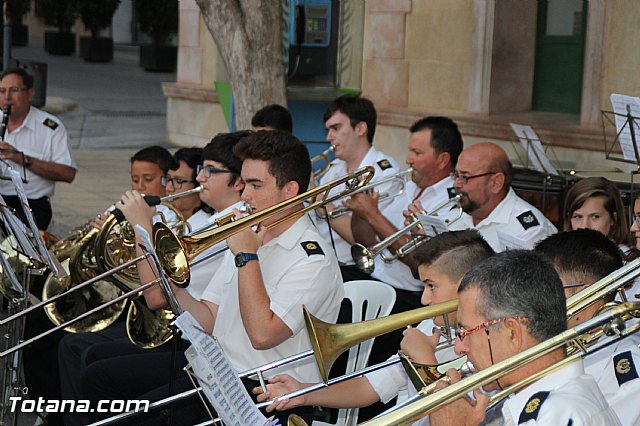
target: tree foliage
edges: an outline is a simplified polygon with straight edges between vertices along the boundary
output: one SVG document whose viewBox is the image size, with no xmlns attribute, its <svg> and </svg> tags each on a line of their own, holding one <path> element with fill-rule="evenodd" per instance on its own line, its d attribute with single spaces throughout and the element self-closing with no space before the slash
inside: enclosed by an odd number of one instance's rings
<svg viewBox="0 0 640 426">
<path fill-rule="evenodd" d="M 282 38 L 284 23 L 283 10 L 286 0 L 196 0 L 208 29 L 212 35 L 219 52 L 227 69 L 233 96 L 237 129 L 250 128 L 250 119 L 254 112 L 268 104 L 275 103 L 286 105 L 285 76 L 283 61 Z"/>
<path fill-rule="evenodd" d="M 133 3 L 141 30 L 151 36 L 156 46 L 161 46 L 166 44 L 170 36 L 176 33 L 178 29 L 178 0 L 134 0 Z"/>
<path fill-rule="evenodd" d="M 78 16 L 78 0 L 38 0 L 37 7 L 37 12 L 43 18 L 46 25 L 57 27 L 60 33 L 69 33 Z"/>
<path fill-rule="evenodd" d="M 90 32 L 92 37 L 95 38 L 99 36 L 99 32 L 111 26 L 113 17 L 121 0 L 80 0 L 78 4 L 78 8 L 82 22 Z"/>
</svg>

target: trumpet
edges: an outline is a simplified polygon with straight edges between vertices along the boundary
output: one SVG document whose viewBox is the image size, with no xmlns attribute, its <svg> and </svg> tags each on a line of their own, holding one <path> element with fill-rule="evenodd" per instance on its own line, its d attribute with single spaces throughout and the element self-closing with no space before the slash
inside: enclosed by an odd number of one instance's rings
<svg viewBox="0 0 640 426">
<path fill-rule="evenodd" d="M 313 172 L 313 176 L 314 180 L 318 180 L 328 172 L 331 166 L 331 161 L 329 157 L 329 154 L 335 151 L 335 147 L 331 144 L 328 148 L 321 153 L 311 158 L 311 162 L 312 166 L 316 163 L 320 161 L 324 161 L 326 165 L 322 168 L 318 169 Z"/>
<path fill-rule="evenodd" d="M 375 181 L 370 184 L 365 186 L 357 191 L 354 191 L 350 196 L 363 192 L 371 190 L 381 185 L 396 181 L 399 185 L 397 190 L 394 192 L 385 192 L 380 195 L 378 202 L 385 202 L 395 198 L 404 194 L 407 176 L 410 176 L 413 171 L 412 167 L 388 177 Z M 344 206 L 340 206 L 327 213 L 327 217 L 331 220 L 349 213 L 351 211 Z"/>
<path fill-rule="evenodd" d="M 202 252 L 249 227 L 256 225 L 303 203 L 309 200 L 309 204 L 292 213 L 281 218 L 268 225 L 268 228 L 272 228 L 292 219 L 297 219 L 308 212 L 342 197 L 368 184 L 374 173 L 374 169 L 368 165 L 348 175 L 322 185 L 271 207 L 215 228 L 185 237 L 179 238 L 165 224 L 159 223 L 154 224 L 152 236 L 157 253 L 163 253 L 160 260 L 165 273 L 179 286 L 188 284 L 190 278 L 189 263 Z M 347 188 L 334 196 L 329 196 L 330 191 L 343 183 L 347 184 Z"/>
<path fill-rule="evenodd" d="M 371 247 L 367 247 L 359 243 L 354 244 L 351 248 L 352 257 L 359 269 L 368 274 L 374 273 L 375 267 L 374 258 L 379 255 L 382 260 L 386 263 L 390 263 L 409 254 L 414 251 L 422 244 L 428 240 L 427 235 L 412 234 L 412 238 L 406 243 L 396 250 L 394 255 L 386 255 L 382 252 L 392 245 L 407 233 L 415 228 L 420 229 L 424 228 L 420 219 L 416 219 L 407 225 Z M 457 217 L 450 221 L 445 221 L 448 226 L 461 218 L 462 214 L 462 208 L 459 203 L 462 196 L 458 194 L 453 198 L 449 199 L 426 214 L 432 216 L 438 212 L 452 205 L 456 206 L 459 213 Z"/>
</svg>

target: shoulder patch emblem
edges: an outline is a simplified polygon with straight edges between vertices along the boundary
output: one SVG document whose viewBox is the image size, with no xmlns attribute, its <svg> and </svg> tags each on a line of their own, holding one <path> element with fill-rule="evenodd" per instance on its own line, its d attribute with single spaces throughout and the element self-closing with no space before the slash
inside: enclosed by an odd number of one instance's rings
<svg viewBox="0 0 640 426">
<path fill-rule="evenodd" d="M 539 226 L 540 224 L 539 222 L 531 210 L 529 210 L 517 216 L 518 221 L 519 221 L 525 230 L 535 226 Z"/>
<path fill-rule="evenodd" d="M 324 255 L 324 253 L 317 241 L 304 241 L 306 242 L 301 242 L 301 245 L 309 257 L 310 256 L 316 254 Z"/>
<path fill-rule="evenodd" d="M 530 420 L 536 420 L 539 413 L 540 408 L 548 396 L 550 392 L 546 391 L 541 391 L 543 392 L 538 392 L 531 396 L 525 405 L 522 412 L 521 412 L 518 420 L 518 424 L 524 423 Z"/>
<path fill-rule="evenodd" d="M 630 351 L 625 352 L 621 353 L 614 356 L 613 361 L 616 376 L 619 386 L 620 386 L 627 382 L 639 377 Z"/>
<path fill-rule="evenodd" d="M 386 159 L 384 159 L 382 160 L 377 162 L 377 163 L 381 170 L 385 170 L 392 167 L 390 162 Z"/>
<path fill-rule="evenodd" d="M 455 188 L 453 187 L 448 187 L 447 190 L 449 198 L 450 199 L 454 198 L 457 194 L 457 192 Z"/>
<path fill-rule="evenodd" d="M 59 126 L 59 124 L 53 120 L 49 118 L 48 118 L 44 120 L 43 124 L 48 127 L 54 130 Z"/>
</svg>

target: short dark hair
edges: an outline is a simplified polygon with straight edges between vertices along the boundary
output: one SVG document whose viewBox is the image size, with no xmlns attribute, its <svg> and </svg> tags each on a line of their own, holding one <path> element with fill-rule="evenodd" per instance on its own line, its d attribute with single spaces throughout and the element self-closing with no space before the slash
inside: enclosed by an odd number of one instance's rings
<svg viewBox="0 0 640 426">
<path fill-rule="evenodd" d="M 243 139 L 234 147 L 233 151 L 241 160 L 254 159 L 269 162 L 268 172 L 276 178 L 277 187 L 281 188 L 290 181 L 296 181 L 299 186 L 299 194 L 305 192 L 309 185 L 311 166 L 309 155 L 306 146 L 290 133 L 281 131 L 258 131 Z"/>
<path fill-rule="evenodd" d="M 238 156 L 234 154 L 234 148 L 241 139 L 251 134 L 250 131 L 245 130 L 228 133 L 220 133 L 213 137 L 211 141 L 203 148 L 202 156 L 203 160 L 215 161 L 221 163 L 231 171 L 231 176 L 229 181 L 229 185 L 233 185 L 240 176 L 242 164 L 242 160 Z"/>
<path fill-rule="evenodd" d="M 251 125 L 254 127 L 270 127 L 276 130 L 287 131 L 291 133 L 293 129 L 292 117 L 288 109 L 278 104 L 270 104 L 257 111 L 253 116 L 251 120 Z"/>
<path fill-rule="evenodd" d="M 22 82 L 26 88 L 30 89 L 34 87 L 34 77 L 24 69 L 17 67 L 9 68 L 0 73 L 0 80 L 4 79 L 7 76 L 13 74 L 17 75 L 21 78 Z"/>
<path fill-rule="evenodd" d="M 551 262 L 561 277 L 570 276 L 572 280 L 580 280 L 576 282 L 564 284 L 582 284 L 589 285 L 623 266 L 623 255 L 616 244 L 600 232 L 588 228 L 554 234 L 537 243 L 534 250 L 541 254 Z"/>
<path fill-rule="evenodd" d="M 437 154 L 447 151 L 450 155 L 452 167 L 457 165 L 458 158 L 463 149 L 463 139 L 456 123 L 451 118 L 440 116 L 429 116 L 421 119 L 413 123 L 409 130 L 413 133 L 419 132 L 427 129 L 431 130 L 431 145 Z"/>
<path fill-rule="evenodd" d="M 437 261 L 439 269 L 453 281 L 458 283 L 467 272 L 474 266 L 492 256 L 495 252 L 491 247 L 484 239 L 476 229 L 445 232 L 434 237 L 426 244 L 421 245 L 414 254 L 415 261 L 420 265 L 434 265 Z M 446 256 L 446 262 L 438 262 Z"/>
<path fill-rule="evenodd" d="M 174 168 L 174 159 L 170 152 L 166 148 L 156 145 L 141 149 L 131 157 L 130 162 L 138 161 L 149 162 L 157 164 L 165 175 L 170 169 Z"/>
<path fill-rule="evenodd" d="M 180 165 L 180 161 L 182 161 L 186 164 L 193 169 L 192 175 L 192 179 L 195 180 L 197 176 L 197 166 L 202 164 L 202 148 L 194 147 L 189 148 L 181 148 L 176 151 L 173 156 L 174 158 L 174 164 L 171 170 L 177 170 Z"/>
<path fill-rule="evenodd" d="M 369 99 L 351 94 L 345 94 L 333 100 L 324 113 L 323 120 L 325 122 L 331 118 L 336 112 L 340 112 L 344 114 L 349 118 L 352 129 L 360 122 L 364 122 L 367 126 L 367 139 L 371 145 L 374 138 L 376 126 L 377 116 L 376 110 L 373 103 Z"/>
<path fill-rule="evenodd" d="M 540 342 L 548 339 L 566 330 L 567 326 L 566 309 L 566 300 L 560 278 L 549 261 L 536 252 L 525 250 L 509 250 L 497 254 L 472 268 L 464 277 L 458 289 L 458 294 L 476 287 L 480 292 L 479 298 L 476 302 L 476 311 L 488 321 L 506 317 L 523 317 L 529 320 L 528 327 L 532 336 Z"/>
</svg>

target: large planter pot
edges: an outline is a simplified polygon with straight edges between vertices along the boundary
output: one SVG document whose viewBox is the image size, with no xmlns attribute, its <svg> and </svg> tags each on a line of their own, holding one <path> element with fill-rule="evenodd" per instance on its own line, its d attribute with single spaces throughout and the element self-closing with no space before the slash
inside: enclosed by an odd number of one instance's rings
<svg viewBox="0 0 640 426">
<path fill-rule="evenodd" d="M 28 45 L 28 28 L 26 25 L 18 24 L 12 24 L 12 46 L 24 46 Z"/>
<path fill-rule="evenodd" d="M 47 53 L 54 55 L 71 55 L 75 53 L 75 46 L 76 42 L 74 33 L 64 33 L 45 31 L 44 36 L 44 48 Z"/>
<path fill-rule="evenodd" d="M 161 71 L 170 72 L 176 70 L 177 60 L 177 46 L 166 46 L 142 45 L 140 48 L 140 66 L 149 71 Z"/>
<path fill-rule="evenodd" d="M 114 47 L 112 38 L 96 37 L 98 38 L 86 37 L 80 37 L 80 43 L 79 56 L 82 57 L 85 61 L 94 62 L 108 62 L 113 60 L 113 55 Z"/>
</svg>

